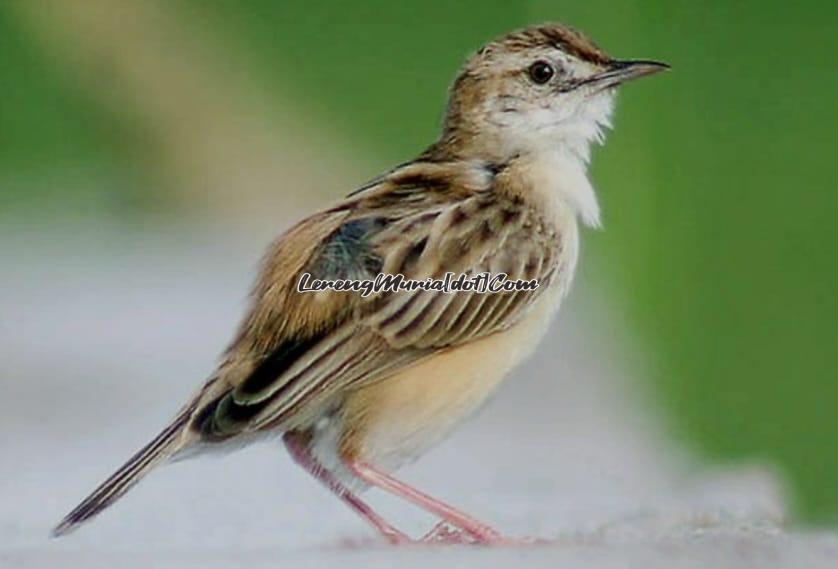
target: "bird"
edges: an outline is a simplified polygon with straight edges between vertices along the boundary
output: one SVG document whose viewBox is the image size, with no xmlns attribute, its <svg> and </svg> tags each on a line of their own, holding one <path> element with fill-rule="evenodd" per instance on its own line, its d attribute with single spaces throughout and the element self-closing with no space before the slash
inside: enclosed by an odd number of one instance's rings
<svg viewBox="0 0 838 569">
<path fill-rule="evenodd" d="M 440 136 L 414 159 L 395 167 L 289 228 L 268 247 L 245 316 L 214 372 L 162 431 L 60 521 L 52 535 L 64 536 L 111 505 L 155 467 L 219 448 L 235 447 L 266 436 L 281 439 L 293 459 L 393 544 L 432 543 L 505 544 L 512 540 L 493 527 L 397 479 L 393 473 L 431 448 L 482 405 L 514 367 L 533 353 L 568 292 L 578 260 L 581 226 L 599 227 L 600 207 L 587 173 L 593 144 L 601 144 L 610 125 L 618 86 L 670 68 L 657 60 L 616 60 L 580 31 L 560 23 L 544 23 L 514 31 L 487 43 L 467 59 L 450 88 Z M 441 278 L 447 274 L 474 276 L 487 273 L 539 283 L 534 289 L 496 292 L 387 289 L 366 296 L 352 290 L 299 291 L 302 275 L 326 281 L 372 280 L 379 275 L 398 275 L 415 280 Z M 380 515 L 361 496 L 368 488 L 380 489 L 432 514 L 439 522 L 424 536 L 413 538 Z"/>
</svg>

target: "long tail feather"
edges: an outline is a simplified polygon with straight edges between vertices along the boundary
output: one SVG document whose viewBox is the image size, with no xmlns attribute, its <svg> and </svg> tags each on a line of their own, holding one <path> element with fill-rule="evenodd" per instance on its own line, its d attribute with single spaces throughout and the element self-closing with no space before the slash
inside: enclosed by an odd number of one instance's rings
<svg viewBox="0 0 838 569">
<path fill-rule="evenodd" d="M 162 432 L 133 456 L 119 469 L 98 487 L 62 520 L 53 530 L 52 535 L 56 537 L 68 534 L 112 504 L 130 489 L 153 468 L 168 459 L 182 447 L 184 430 L 189 423 L 192 409 L 186 409 L 179 414 Z"/>
</svg>

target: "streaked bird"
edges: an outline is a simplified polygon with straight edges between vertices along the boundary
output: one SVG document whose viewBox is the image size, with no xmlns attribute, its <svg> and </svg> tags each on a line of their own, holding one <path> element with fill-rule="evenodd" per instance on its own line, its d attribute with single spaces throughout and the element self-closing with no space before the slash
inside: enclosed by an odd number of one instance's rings
<svg viewBox="0 0 838 569">
<path fill-rule="evenodd" d="M 441 521 L 422 539 L 429 542 L 508 543 L 499 532 L 458 510 L 396 479 L 391 473 L 429 449 L 486 400 L 512 368 L 534 350 L 570 287 L 579 251 L 579 224 L 599 225 L 599 205 L 586 173 L 591 144 L 601 142 L 610 122 L 617 85 L 668 68 L 660 62 L 615 60 L 582 34 L 561 24 L 545 24 L 517 31 L 486 45 L 468 60 L 452 86 L 441 136 L 423 153 L 293 226 L 270 247 L 252 294 L 252 304 L 217 370 L 165 429 L 62 520 L 54 535 L 65 535 L 112 504 L 155 466 L 217 447 L 239 444 L 263 436 L 281 436 L 292 458 L 395 544 L 415 541 L 376 513 L 359 495 L 370 486 L 392 493 L 430 512 Z M 298 293 L 297 284 L 304 272 L 318 279 L 372 279 L 381 272 L 417 279 L 440 278 L 447 273 L 474 275 L 487 272 L 540 282 L 535 290 L 482 294 L 467 292 L 448 294 L 427 290 L 381 292 L 365 298 L 353 291 Z"/>
</svg>

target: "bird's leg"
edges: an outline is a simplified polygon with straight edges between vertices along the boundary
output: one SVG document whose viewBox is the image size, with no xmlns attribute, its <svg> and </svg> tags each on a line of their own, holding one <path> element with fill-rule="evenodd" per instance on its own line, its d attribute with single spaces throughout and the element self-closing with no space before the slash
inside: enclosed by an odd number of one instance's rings
<svg viewBox="0 0 838 569">
<path fill-rule="evenodd" d="M 508 542 L 501 534 L 487 525 L 444 503 L 394 478 L 390 475 L 379 470 L 370 464 L 355 460 L 348 460 L 348 468 L 361 479 L 369 484 L 398 496 L 441 518 L 446 522 L 461 529 L 472 537 L 474 541 L 484 544 L 504 544 Z M 438 524 L 425 538 L 431 540 L 441 537 L 446 540 L 457 536 L 442 524 Z"/>
<path fill-rule="evenodd" d="M 374 511 L 371 507 L 354 494 L 328 471 L 319 464 L 309 451 L 303 440 L 295 433 L 284 433 L 283 440 L 294 461 L 324 485 L 382 534 L 391 544 L 397 545 L 414 542 L 411 538 L 391 525 Z"/>
</svg>

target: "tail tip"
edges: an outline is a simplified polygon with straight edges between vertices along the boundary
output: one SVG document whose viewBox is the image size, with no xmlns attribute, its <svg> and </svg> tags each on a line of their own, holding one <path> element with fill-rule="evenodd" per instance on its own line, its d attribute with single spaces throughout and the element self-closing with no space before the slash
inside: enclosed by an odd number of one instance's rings
<svg viewBox="0 0 838 569">
<path fill-rule="evenodd" d="M 68 518 L 66 518 L 63 520 L 51 530 L 50 535 L 51 538 L 57 538 L 65 536 L 73 532 L 78 528 L 78 524 L 74 521 Z"/>
</svg>

